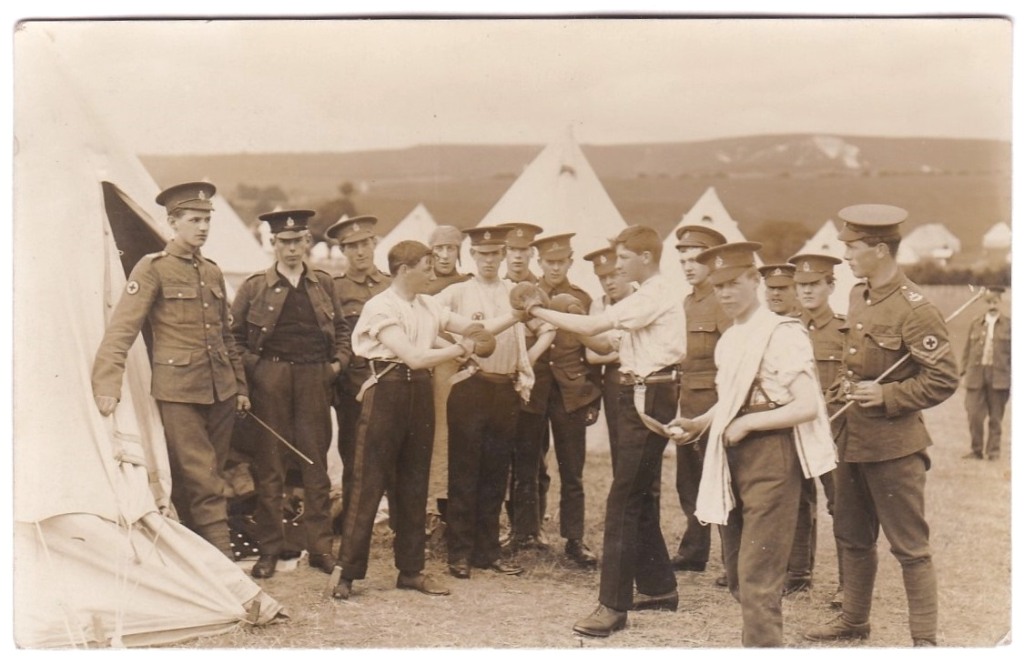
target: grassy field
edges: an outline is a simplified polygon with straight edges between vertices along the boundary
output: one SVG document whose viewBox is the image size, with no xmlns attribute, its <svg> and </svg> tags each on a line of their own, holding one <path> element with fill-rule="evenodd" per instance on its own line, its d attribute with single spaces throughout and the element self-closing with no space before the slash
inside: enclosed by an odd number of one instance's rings
<svg viewBox="0 0 1024 664">
<path fill-rule="evenodd" d="M 429 553 L 427 571 L 444 579 L 452 588 L 451 596 L 436 598 L 396 589 L 389 534 L 384 528 L 375 539 L 368 579 L 356 583 L 352 599 L 341 603 L 325 596 L 329 577 L 304 565 L 260 583 L 287 607 L 290 618 L 259 629 L 243 630 L 182 644 L 191 648 L 729 648 L 740 646 L 741 618 L 738 604 L 712 581 L 721 573 L 718 536 L 714 535 L 711 562 L 706 573 L 677 573 L 680 597 L 679 612 L 630 612 L 629 628 L 605 640 L 574 636 L 570 626 L 596 606 L 599 572 L 575 569 L 560 553 L 557 522 L 557 472 L 548 498 L 554 514 L 544 529 L 556 547 L 550 552 L 524 554 L 519 559 L 528 571 L 520 577 L 506 577 L 479 570 L 469 581 L 447 577 L 443 550 Z M 1009 422 L 1005 428 L 1004 454 L 999 462 L 961 460 L 969 445 L 962 391 L 924 415 L 934 441 L 927 491 L 927 506 L 940 595 L 939 642 L 948 647 L 991 647 L 1007 637 L 1010 627 L 1011 591 L 1011 452 Z M 786 645 L 808 648 L 799 633 L 835 615 L 826 603 L 837 582 L 831 521 L 820 498 L 818 549 L 813 589 L 784 600 Z M 899 566 L 882 537 L 879 543 L 879 572 L 875 590 L 870 647 L 910 646 L 905 599 Z M 611 475 L 606 441 L 594 438 L 590 443 L 586 469 L 588 542 L 599 552 L 602 531 L 603 507 Z M 677 543 L 684 524 L 675 493 L 673 450 L 666 450 L 662 488 L 662 527 L 670 549 Z M 928 290 L 943 311 L 949 313 L 968 297 L 966 289 Z M 983 312 L 977 303 L 951 327 L 958 356 L 967 319 Z"/>
</svg>

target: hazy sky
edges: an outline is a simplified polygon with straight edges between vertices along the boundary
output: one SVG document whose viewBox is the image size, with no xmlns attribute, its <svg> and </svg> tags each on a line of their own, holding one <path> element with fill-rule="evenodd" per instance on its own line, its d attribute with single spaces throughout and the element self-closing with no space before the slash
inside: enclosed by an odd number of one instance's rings
<svg viewBox="0 0 1024 664">
<path fill-rule="evenodd" d="M 57 50 L 72 64 L 78 82 L 123 138 L 140 153 L 303 151 L 341 151 L 438 143 L 545 143 L 571 124 L 582 143 L 685 141 L 751 134 L 791 132 L 1010 139 L 1011 131 L 1011 24 L 998 19 L 561 20 L 464 21 L 110 21 L 49 24 Z"/>
</svg>

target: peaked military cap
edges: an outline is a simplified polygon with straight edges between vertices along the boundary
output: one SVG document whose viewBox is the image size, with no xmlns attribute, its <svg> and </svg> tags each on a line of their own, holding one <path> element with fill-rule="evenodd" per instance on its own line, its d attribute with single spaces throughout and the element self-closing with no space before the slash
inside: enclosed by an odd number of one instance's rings
<svg viewBox="0 0 1024 664">
<path fill-rule="evenodd" d="M 616 268 L 616 262 L 617 258 L 616 251 L 614 246 L 610 246 L 586 254 L 583 258 L 588 261 L 592 262 L 595 274 L 600 277 L 613 273 Z"/>
<path fill-rule="evenodd" d="M 497 225 L 502 228 L 508 228 L 509 231 L 506 237 L 506 243 L 509 248 L 525 249 L 530 247 L 536 236 L 543 232 L 542 228 L 536 225 L 522 222 L 510 222 Z"/>
<path fill-rule="evenodd" d="M 714 285 L 721 284 L 736 278 L 755 265 L 754 253 L 762 248 L 762 244 L 755 242 L 736 242 L 719 245 L 706 249 L 696 256 L 696 260 L 709 268 L 709 281 Z"/>
<path fill-rule="evenodd" d="M 846 224 L 837 237 L 844 242 L 851 242 L 871 238 L 882 240 L 896 239 L 900 237 L 899 225 L 908 217 L 908 211 L 895 206 L 882 204 L 860 204 L 846 207 L 839 211 L 838 216 Z"/>
<path fill-rule="evenodd" d="M 838 257 L 822 254 L 808 254 L 793 255 L 787 262 L 796 266 L 796 270 L 793 276 L 795 283 L 812 283 L 827 277 L 834 277 L 834 266 L 842 262 Z"/>
<path fill-rule="evenodd" d="M 365 215 L 342 219 L 329 226 L 325 233 L 327 237 L 333 239 L 340 245 L 358 242 L 376 236 L 375 228 L 378 221 L 376 217 Z"/>
<path fill-rule="evenodd" d="M 547 237 L 534 240 L 531 244 L 537 248 L 539 258 L 552 260 L 556 260 L 568 258 L 572 253 L 571 238 L 575 236 L 575 233 L 566 233 Z"/>
<path fill-rule="evenodd" d="M 470 241 L 472 247 L 498 246 L 505 246 L 506 237 L 509 230 L 507 227 L 491 226 L 493 227 L 476 227 L 466 230 L 465 233 L 469 235 Z"/>
<path fill-rule="evenodd" d="M 782 287 L 794 284 L 793 276 L 796 269 L 796 265 L 788 264 L 773 264 L 761 266 L 758 270 L 764 279 L 767 286 L 772 287 Z"/>
<path fill-rule="evenodd" d="M 189 209 L 207 211 L 213 211 L 212 198 L 216 192 L 216 187 L 208 182 L 190 182 L 172 186 L 160 192 L 156 198 L 156 203 L 165 207 L 168 213 L 172 213 L 178 209 Z"/>
<path fill-rule="evenodd" d="M 677 249 L 694 248 L 699 248 L 704 249 L 727 243 L 727 239 L 719 232 L 707 226 L 701 225 L 686 225 L 676 230 L 677 244 L 675 245 Z"/>
<path fill-rule="evenodd" d="M 286 239 L 302 237 L 308 229 L 308 220 L 315 215 L 315 211 L 311 210 L 299 209 L 301 210 L 277 210 L 259 215 L 259 219 L 268 223 L 272 235 Z"/>
</svg>

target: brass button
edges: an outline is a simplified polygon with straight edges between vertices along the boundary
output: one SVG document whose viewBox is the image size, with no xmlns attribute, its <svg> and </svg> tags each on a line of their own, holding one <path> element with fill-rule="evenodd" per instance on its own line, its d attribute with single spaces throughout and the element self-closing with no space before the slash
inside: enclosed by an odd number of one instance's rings
<svg viewBox="0 0 1024 664">
<path fill-rule="evenodd" d="M 852 348 L 852 346 L 849 350 L 849 354 L 854 355 L 856 354 L 857 350 L 856 348 Z"/>
</svg>

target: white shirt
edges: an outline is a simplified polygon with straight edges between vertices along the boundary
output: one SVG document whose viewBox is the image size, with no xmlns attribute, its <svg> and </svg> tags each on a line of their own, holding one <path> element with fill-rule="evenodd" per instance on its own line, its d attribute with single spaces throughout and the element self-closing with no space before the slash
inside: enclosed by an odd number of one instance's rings
<svg viewBox="0 0 1024 664">
<path fill-rule="evenodd" d="M 994 327 L 999 317 L 999 313 L 986 312 L 985 316 L 986 330 L 986 334 L 983 347 L 982 358 L 982 365 L 989 366 L 993 365 L 993 347 Z"/>
<path fill-rule="evenodd" d="M 619 351 L 621 370 L 643 377 L 680 363 L 686 356 L 686 321 L 683 303 L 678 291 L 660 273 L 648 278 L 633 294 L 606 308 L 604 315 L 614 328 L 625 332 L 620 343 Z"/>
<path fill-rule="evenodd" d="M 367 301 L 352 334 L 353 354 L 370 359 L 396 362 L 400 361 L 393 351 L 379 340 L 380 331 L 392 325 L 399 325 L 407 339 L 416 348 L 426 350 L 432 348 L 439 333 L 448 323 L 450 312 L 444 309 L 429 295 L 417 294 L 411 302 L 402 298 L 391 287 Z"/>
<path fill-rule="evenodd" d="M 496 318 L 511 312 L 511 306 L 509 302 L 509 282 L 501 280 L 491 283 L 484 283 L 477 276 L 463 282 L 452 284 L 433 297 L 440 307 L 477 321 Z M 518 323 L 496 335 L 496 349 L 490 357 L 476 359 L 481 370 L 489 373 L 512 374 L 517 371 L 517 342 L 515 329 Z"/>
</svg>

